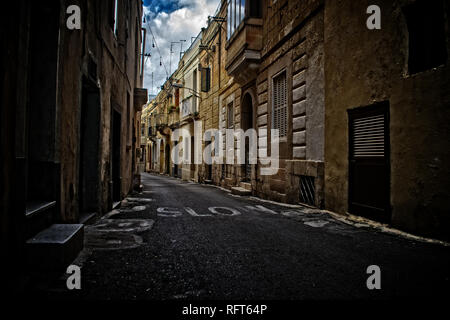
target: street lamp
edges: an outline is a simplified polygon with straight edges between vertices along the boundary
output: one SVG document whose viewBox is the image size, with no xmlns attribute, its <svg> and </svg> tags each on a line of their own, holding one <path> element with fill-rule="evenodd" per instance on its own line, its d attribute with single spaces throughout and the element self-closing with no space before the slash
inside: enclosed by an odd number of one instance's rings
<svg viewBox="0 0 450 320">
<path fill-rule="evenodd" d="M 184 87 L 184 85 L 177 83 L 172 83 L 172 86 L 175 88 L 181 89 L 185 89 L 190 91 L 192 92 L 195 97 L 196 95 L 196 97 L 201 99 L 201 97 L 200 97 L 198 92 L 190 88 Z"/>
</svg>

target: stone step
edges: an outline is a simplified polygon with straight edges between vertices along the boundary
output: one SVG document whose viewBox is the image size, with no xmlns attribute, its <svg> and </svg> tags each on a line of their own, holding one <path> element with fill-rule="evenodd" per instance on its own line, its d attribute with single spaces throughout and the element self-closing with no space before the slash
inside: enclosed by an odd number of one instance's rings
<svg viewBox="0 0 450 320">
<path fill-rule="evenodd" d="M 93 213 L 87 213 L 81 214 L 80 218 L 79 223 L 85 225 L 89 224 L 93 224 L 97 218 L 98 216 L 96 212 L 91 212 Z"/>
<path fill-rule="evenodd" d="M 250 191 L 252 190 L 252 186 L 251 183 L 245 182 L 241 182 L 240 184 L 240 188 L 241 187 L 245 189 Z"/>
<path fill-rule="evenodd" d="M 248 190 L 244 188 L 240 187 L 232 187 L 231 189 L 231 193 L 237 195 L 244 196 L 248 196 L 252 194 L 251 191 Z"/>
<path fill-rule="evenodd" d="M 35 200 L 31 200 L 26 202 L 26 209 L 25 213 L 26 221 L 26 238 L 30 238 L 37 233 L 47 228 L 52 225 L 56 206 L 56 201 Z"/>
<path fill-rule="evenodd" d="M 55 270 L 62 269 L 70 265 L 77 256 L 79 252 L 83 249 L 84 235 L 84 224 L 53 224 L 48 228 L 40 232 L 26 242 L 27 263 L 34 268 L 41 270 Z"/>
</svg>

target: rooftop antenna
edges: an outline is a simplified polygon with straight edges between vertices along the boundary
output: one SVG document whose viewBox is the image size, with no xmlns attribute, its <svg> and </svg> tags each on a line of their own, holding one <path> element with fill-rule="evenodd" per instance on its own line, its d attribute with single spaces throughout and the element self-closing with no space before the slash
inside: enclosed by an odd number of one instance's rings
<svg viewBox="0 0 450 320">
<path fill-rule="evenodd" d="M 183 42 L 186 42 L 186 40 L 180 40 L 181 47 L 180 50 L 180 59 L 181 61 L 183 50 Z"/>
<path fill-rule="evenodd" d="M 179 42 L 171 42 L 170 53 L 170 65 L 169 74 L 171 74 L 172 60 L 173 48 L 173 44 L 177 43 Z"/>
</svg>

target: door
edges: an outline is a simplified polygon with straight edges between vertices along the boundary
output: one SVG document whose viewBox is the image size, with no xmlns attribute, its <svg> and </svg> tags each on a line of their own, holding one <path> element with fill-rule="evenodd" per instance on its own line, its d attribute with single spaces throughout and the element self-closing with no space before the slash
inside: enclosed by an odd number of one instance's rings
<svg viewBox="0 0 450 320">
<path fill-rule="evenodd" d="M 99 156 L 100 134 L 100 93 L 97 87 L 87 79 L 83 79 L 82 99 L 80 125 L 80 151 L 79 174 L 79 204 L 80 212 L 97 212 L 99 204 Z"/>
<path fill-rule="evenodd" d="M 171 170 L 170 163 L 170 153 L 171 153 L 170 149 L 170 145 L 168 144 L 166 145 L 165 156 L 166 165 L 165 167 L 166 171 L 164 172 L 169 175 L 170 175 L 170 168 Z"/>
<path fill-rule="evenodd" d="M 195 141 L 194 136 L 191 136 L 191 143 L 190 148 L 191 146 L 191 150 L 190 157 L 191 155 L 190 170 L 190 178 L 193 179 L 195 178 L 195 172 L 194 155 L 195 149 L 194 145 Z"/>
<path fill-rule="evenodd" d="M 353 214 L 367 217 L 382 222 L 390 222 L 390 181 L 389 126 L 389 102 L 383 102 L 372 106 L 348 110 L 349 119 L 349 212 Z"/>
<path fill-rule="evenodd" d="M 242 130 L 246 131 L 254 128 L 253 121 L 253 103 L 251 95 L 248 92 L 244 97 L 242 103 Z M 250 151 L 249 139 L 245 138 L 245 162 L 243 166 L 244 175 L 243 178 L 244 181 L 251 181 L 252 165 L 250 162 L 250 156 L 249 149 Z"/>
</svg>

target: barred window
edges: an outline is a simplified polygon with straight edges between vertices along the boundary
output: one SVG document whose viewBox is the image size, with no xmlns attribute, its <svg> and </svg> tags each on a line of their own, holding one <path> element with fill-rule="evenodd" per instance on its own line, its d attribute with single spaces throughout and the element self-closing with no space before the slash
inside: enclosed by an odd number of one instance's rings
<svg viewBox="0 0 450 320">
<path fill-rule="evenodd" d="M 288 119 L 287 105 L 288 101 L 287 96 L 287 89 L 286 70 L 281 73 L 273 78 L 273 99 L 272 106 L 273 104 L 272 113 L 272 129 L 279 129 L 279 137 L 285 137 L 287 134 L 287 117 Z"/>
</svg>

